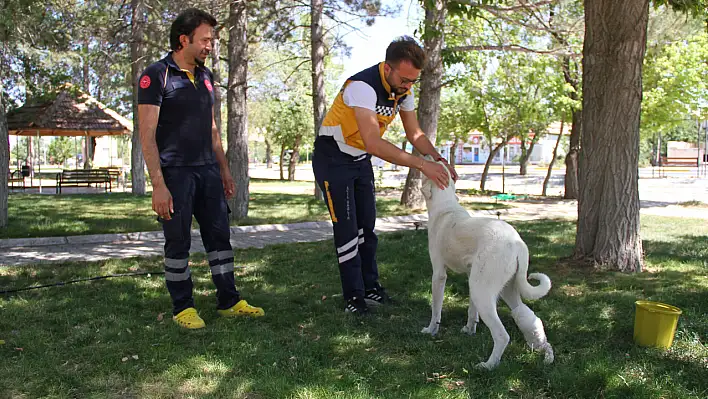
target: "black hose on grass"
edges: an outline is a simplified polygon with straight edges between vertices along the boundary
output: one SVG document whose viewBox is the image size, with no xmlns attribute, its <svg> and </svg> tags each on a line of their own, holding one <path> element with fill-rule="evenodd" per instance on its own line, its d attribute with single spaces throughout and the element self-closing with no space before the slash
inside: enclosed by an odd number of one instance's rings
<svg viewBox="0 0 708 399">
<path fill-rule="evenodd" d="M 15 289 L 4 290 L 0 290 L 0 294 L 7 294 L 38 289 L 60 286 L 81 282 L 99 280 L 111 278 L 122 277 L 129 277 L 145 275 L 162 275 L 166 272 L 162 271 L 154 271 L 150 272 L 138 272 L 115 274 L 106 275 L 84 278 L 71 280 L 63 282 L 58 282 L 50 284 L 41 285 L 37 286 L 33 286 Z"/>
</svg>

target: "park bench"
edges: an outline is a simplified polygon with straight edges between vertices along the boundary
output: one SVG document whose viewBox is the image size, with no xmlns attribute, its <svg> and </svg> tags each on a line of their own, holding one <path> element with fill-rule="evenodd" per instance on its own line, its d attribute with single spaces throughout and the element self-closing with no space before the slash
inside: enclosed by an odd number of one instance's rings
<svg viewBox="0 0 708 399">
<path fill-rule="evenodd" d="M 105 167 L 101 167 L 100 170 L 106 170 L 108 171 L 111 183 L 111 187 L 114 183 L 117 187 L 119 180 L 120 180 L 122 176 L 122 172 L 120 169 L 116 168 Z"/>
<path fill-rule="evenodd" d="M 88 170 L 80 169 L 75 170 L 65 170 L 56 174 L 56 193 L 61 194 L 62 187 L 72 186 L 76 187 L 86 185 L 84 186 L 89 187 L 93 184 L 100 185 L 101 183 L 106 191 L 112 190 L 111 183 L 111 177 L 108 170 L 104 169 L 92 169 Z"/>
<path fill-rule="evenodd" d="M 11 172 L 8 175 L 8 184 L 10 188 L 14 188 L 15 187 L 15 183 L 18 183 L 20 188 L 21 187 L 24 191 L 25 187 L 25 183 L 24 178 L 20 170 L 15 170 L 17 171 Z"/>
<path fill-rule="evenodd" d="M 663 160 L 662 166 L 683 166 L 694 167 L 698 166 L 698 159 L 695 157 L 664 157 Z"/>
</svg>

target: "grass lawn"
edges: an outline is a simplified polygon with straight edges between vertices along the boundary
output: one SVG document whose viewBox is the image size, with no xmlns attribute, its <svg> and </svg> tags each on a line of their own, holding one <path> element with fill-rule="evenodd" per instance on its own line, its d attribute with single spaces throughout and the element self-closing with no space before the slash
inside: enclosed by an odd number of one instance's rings
<svg viewBox="0 0 708 399">
<path fill-rule="evenodd" d="M 208 328 L 191 332 L 178 329 L 170 319 L 170 301 L 161 276 L 117 278 L 24 292 L 18 295 L 0 297 L 0 375 L 0 397 L 103 398 L 471 398 L 705 398 L 708 394 L 708 267 L 708 227 L 703 220 L 642 217 L 642 225 L 648 272 L 629 274 L 583 269 L 558 261 L 571 253 L 575 230 L 571 222 L 547 221 L 515 223 L 533 253 L 530 271 L 541 271 L 551 276 L 554 286 L 547 297 L 529 304 L 543 320 L 557 360 L 549 366 L 527 348 L 506 307 L 500 307 L 500 315 L 512 338 L 499 368 L 491 372 L 478 370 L 472 365 L 487 359 L 493 345 L 488 329 L 481 325 L 473 338 L 459 332 L 466 320 L 467 286 L 464 276 L 450 274 L 440 333 L 434 338 L 418 333 L 429 321 L 431 267 L 428 259 L 426 231 L 414 231 L 381 235 L 378 258 L 382 280 L 398 303 L 361 320 L 344 313 L 337 270 L 331 242 L 285 245 L 236 251 L 239 289 L 250 302 L 265 307 L 266 317 L 255 320 L 227 320 L 216 317 L 214 292 L 204 257 L 194 257 L 195 300 Z M 133 270 L 150 270 L 159 260 L 155 258 L 55 265 L 0 268 L 0 286 L 4 289 Z M 632 341 L 634 301 L 638 299 L 658 300 L 683 309 L 673 347 L 667 351 L 637 347 Z"/>
<path fill-rule="evenodd" d="M 0 238 L 40 237 L 128 232 L 153 231 L 161 229 L 151 208 L 151 195 L 142 196 L 120 193 L 102 194 L 41 195 L 11 193 L 9 199 L 9 228 L 0 231 Z M 323 201 L 316 200 L 310 193 L 314 183 L 308 182 L 289 182 L 254 180 L 250 185 L 249 217 L 234 224 L 246 225 L 328 220 L 329 216 Z M 379 216 L 392 216 L 426 212 L 422 210 L 411 210 L 400 206 L 396 198 L 378 198 L 377 203 Z M 475 202 L 465 204 L 469 209 L 488 209 L 505 207 L 505 205 Z"/>
</svg>

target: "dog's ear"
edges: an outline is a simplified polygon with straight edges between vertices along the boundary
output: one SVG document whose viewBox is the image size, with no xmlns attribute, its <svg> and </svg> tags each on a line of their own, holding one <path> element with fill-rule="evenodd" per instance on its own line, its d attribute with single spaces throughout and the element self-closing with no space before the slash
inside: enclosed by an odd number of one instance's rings
<svg viewBox="0 0 708 399">
<path fill-rule="evenodd" d="M 421 192 L 426 200 L 430 200 L 432 197 L 432 182 L 428 179 L 426 179 L 423 183 L 421 187 Z"/>
</svg>

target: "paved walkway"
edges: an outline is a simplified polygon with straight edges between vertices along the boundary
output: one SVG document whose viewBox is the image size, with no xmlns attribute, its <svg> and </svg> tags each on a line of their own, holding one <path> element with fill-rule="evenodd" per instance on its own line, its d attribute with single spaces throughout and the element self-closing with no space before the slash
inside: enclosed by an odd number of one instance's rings
<svg viewBox="0 0 708 399">
<path fill-rule="evenodd" d="M 5 266 L 53 262 L 84 261 L 94 261 L 115 258 L 127 258 L 139 256 L 154 256 L 163 254 L 163 237 L 161 232 L 132 233 L 0 240 L 0 265 Z M 332 234 L 330 222 L 306 222 L 291 224 L 251 226 L 236 226 L 231 228 L 231 242 L 234 248 L 261 248 L 267 245 L 277 244 L 320 241 L 330 239 Z M 470 211 L 471 216 L 498 217 L 510 221 L 548 219 L 575 219 L 577 215 L 576 203 L 572 201 L 545 201 L 541 202 L 526 201 L 509 203 L 514 208 L 497 210 Z M 690 208 L 660 203 L 647 203 L 643 205 L 642 213 L 679 217 L 695 217 L 708 219 L 708 213 L 705 208 Z M 416 224 L 427 221 L 427 214 L 381 218 L 377 219 L 377 232 L 389 232 L 416 229 Z M 192 252 L 204 252 L 199 232 L 195 229 L 192 233 Z"/>
</svg>

